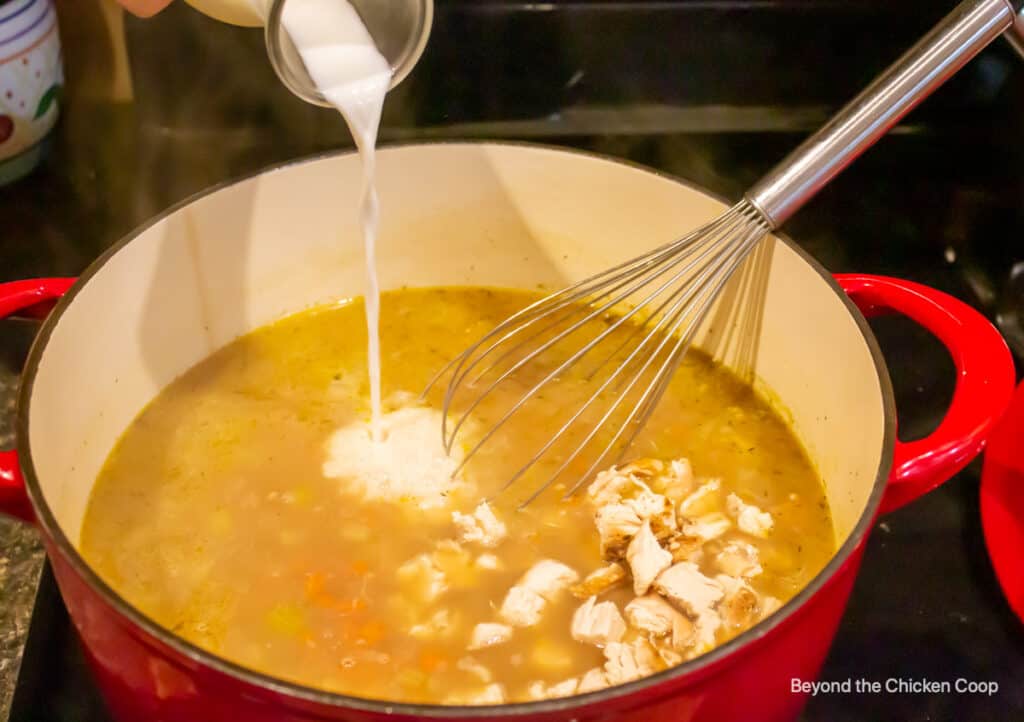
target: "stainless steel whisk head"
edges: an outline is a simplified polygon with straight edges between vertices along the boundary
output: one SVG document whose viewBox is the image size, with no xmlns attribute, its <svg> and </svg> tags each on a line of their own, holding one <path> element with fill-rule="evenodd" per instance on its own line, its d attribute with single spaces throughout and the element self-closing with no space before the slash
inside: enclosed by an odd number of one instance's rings
<svg viewBox="0 0 1024 722">
<path fill-rule="evenodd" d="M 452 374 L 444 399 L 443 441 L 449 453 L 470 418 L 500 387 L 513 384 L 525 385 L 480 438 L 473 441 L 462 458 L 460 470 L 524 407 L 550 386 L 572 376 L 586 382 L 586 391 L 548 439 L 506 482 L 502 491 L 519 479 L 573 430 L 600 416 L 584 433 L 584 439 L 560 458 L 558 465 L 523 503 L 527 504 L 544 491 L 596 442 L 599 449 L 585 472 L 578 476 L 566 493 L 570 494 L 615 453 L 629 446 L 652 413 L 722 287 L 747 255 L 770 229 L 756 210 L 745 200 L 715 220 L 681 238 L 539 300 L 501 323 L 458 357 L 446 370 Z M 599 438 L 599 430 L 614 420 L 618 429 L 607 441 Z M 474 393 L 467 404 L 457 403 L 463 393 Z"/>
<path fill-rule="evenodd" d="M 617 453 L 625 452 L 648 421 L 723 287 L 760 240 L 785 221 L 847 165 L 990 42 L 1014 24 L 1016 12 L 1009 0 L 966 0 L 823 127 L 749 190 L 742 201 L 714 220 L 672 242 L 545 297 L 508 318 L 451 362 L 428 387 L 450 374 L 443 404 L 443 439 L 449 454 L 471 420 L 499 397 L 513 400 L 485 415 L 494 419 L 481 435 L 469 441 L 457 473 L 488 444 L 509 427 L 526 405 L 541 399 L 546 388 L 555 383 L 579 382 L 579 403 L 560 409 L 565 415 L 552 434 L 504 483 L 503 492 L 548 456 L 550 469 L 521 505 L 526 506 L 572 468 L 565 494 L 570 496 Z"/>
</svg>

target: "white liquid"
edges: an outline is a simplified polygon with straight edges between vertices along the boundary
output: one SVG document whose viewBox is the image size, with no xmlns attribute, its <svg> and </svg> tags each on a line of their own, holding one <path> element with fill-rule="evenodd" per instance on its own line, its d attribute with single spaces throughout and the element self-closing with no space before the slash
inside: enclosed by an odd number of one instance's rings
<svg viewBox="0 0 1024 722">
<path fill-rule="evenodd" d="M 362 221 L 365 249 L 366 277 L 365 303 L 368 335 L 368 364 L 371 404 L 371 437 L 380 442 L 382 431 L 379 325 L 379 287 L 376 270 L 376 242 L 379 224 L 379 206 L 375 183 L 375 148 L 384 100 L 392 77 L 390 65 L 378 50 L 355 9 L 346 0 L 289 0 L 284 7 L 282 22 L 299 52 L 310 75 L 319 90 L 340 112 L 350 129 L 363 165 Z"/>
<path fill-rule="evenodd" d="M 452 503 L 451 494 L 464 485 L 452 475 L 462 460 L 457 451 L 453 456 L 446 455 L 438 429 L 441 423 L 441 411 L 424 407 L 403 407 L 382 416 L 383 440 L 374 442 L 369 437 L 365 425 L 355 424 L 337 429 L 328 440 L 326 459 L 322 466 L 324 477 L 342 480 L 344 488 L 369 500 L 399 503 L 414 501 L 421 509 L 442 508 Z"/>
</svg>

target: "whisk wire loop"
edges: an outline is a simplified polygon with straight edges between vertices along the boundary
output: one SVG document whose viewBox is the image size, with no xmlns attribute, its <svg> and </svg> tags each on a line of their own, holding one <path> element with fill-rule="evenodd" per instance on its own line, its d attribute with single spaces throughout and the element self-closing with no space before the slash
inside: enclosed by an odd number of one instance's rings
<svg viewBox="0 0 1024 722">
<path fill-rule="evenodd" d="M 592 311 L 563 331 L 536 347 L 490 383 L 461 414 L 444 444 L 449 452 L 459 431 L 481 403 L 504 382 L 554 346 L 610 311 L 644 287 L 674 269 L 691 255 L 693 250 L 677 245 L 674 254 L 664 255 L 662 264 L 653 275 L 640 274 L 639 279 L 631 285 L 629 293 L 621 293 Z M 703 244 L 700 255 L 650 292 L 631 309 L 620 315 L 597 336 L 589 341 L 528 390 L 484 435 L 464 457 L 456 471 L 460 471 L 474 454 L 534 396 L 626 324 L 656 298 L 683 278 L 713 251 L 714 244 Z M 453 380 L 446 398 L 445 415 L 448 416 L 448 404 L 467 374 L 478 364 L 480 359 L 476 359 L 467 366 L 460 377 Z M 716 220 L 715 227 L 722 221 L 728 221 L 726 228 L 736 225 L 737 221 L 731 213 L 729 218 Z M 491 345 L 481 355 L 481 359 L 496 347 Z M 698 281 L 706 271 L 706 266 L 695 277 Z M 676 293 L 685 291 L 686 285 Z"/>
<path fill-rule="evenodd" d="M 539 377 L 518 394 L 463 455 L 454 473 L 459 474 L 486 444 L 513 419 L 521 409 L 597 349 L 603 349 L 624 332 L 625 336 L 584 375 L 595 387 L 559 428 L 505 481 L 497 493 L 504 492 L 540 462 L 570 431 L 590 416 L 600 417 L 584 431 L 583 440 L 559 460 L 554 471 L 522 502 L 523 507 L 547 490 L 593 443 L 600 432 L 618 413 L 625 413 L 626 419 L 582 475 L 575 479 L 566 494 L 572 494 L 607 458 L 630 427 L 627 448 L 657 405 L 718 292 L 768 228 L 755 208 L 742 201 L 714 220 L 680 238 L 532 303 L 491 330 L 445 367 L 429 384 L 428 390 L 447 373 L 452 374 L 443 400 L 443 441 L 449 452 L 473 415 L 488 398 L 522 376 Z M 475 390 L 467 405 L 455 405 L 462 391 Z M 555 350 L 568 346 L 565 357 L 547 365 Z M 593 411 L 604 400 L 608 408 Z M 596 326 L 600 329 L 593 335 L 586 335 Z"/>
</svg>

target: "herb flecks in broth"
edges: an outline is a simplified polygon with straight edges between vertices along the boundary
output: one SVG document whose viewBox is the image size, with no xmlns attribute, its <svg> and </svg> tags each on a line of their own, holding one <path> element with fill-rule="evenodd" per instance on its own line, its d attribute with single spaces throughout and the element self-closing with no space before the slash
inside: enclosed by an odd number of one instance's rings
<svg viewBox="0 0 1024 722">
<path fill-rule="evenodd" d="M 408 702 L 473 703 L 522 700 L 584 692 L 689 658 L 739 633 L 798 592 L 829 560 L 836 546 L 821 483 L 791 431 L 751 389 L 695 351 L 688 355 L 630 454 L 641 463 L 607 472 L 566 502 L 546 494 L 521 513 L 504 497 L 482 507 L 479 499 L 513 473 L 551 435 L 550 420 L 566 401 L 554 389 L 528 408 L 518 429 L 473 457 L 461 485 L 403 495 L 404 484 L 420 482 L 412 474 L 383 494 L 365 479 L 352 484 L 352 458 L 335 467 L 347 446 L 331 447 L 341 429 L 365 428 L 369 413 L 363 307 L 358 303 L 307 310 L 242 337 L 185 373 L 161 393 L 126 430 L 100 474 L 83 523 L 83 555 L 116 590 L 156 622 L 207 650 L 254 669 L 309 686 L 360 696 Z M 440 367 L 495 324 L 537 297 L 524 292 L 459 287 L 384 293 L 381 311 L 383 393 L 392 414 L 419 407 L 412 400 Z M 420 414 L 437 414 L 443 389 L 428 398 Z M 474 416 L 481 429 L 492 423 L 486 403 Z"/>
</svg>

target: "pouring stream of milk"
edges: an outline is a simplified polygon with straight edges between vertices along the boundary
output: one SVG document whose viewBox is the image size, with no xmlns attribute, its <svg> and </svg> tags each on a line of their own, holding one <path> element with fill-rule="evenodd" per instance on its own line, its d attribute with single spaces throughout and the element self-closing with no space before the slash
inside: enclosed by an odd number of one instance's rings
<svg viewBox="0 0 1024 722">
<path fill-rule="evenodd" d="M 365 247 L 366 278 L 365 302 L 368 336 L 368 365 L 372 414 L 371 433 L 375 441 L 381 441 L 382 430 L 379 325 L 379 288 L 376 270 L 376 245 L 379 223 L 379 205 L 375 182 L 375 147 L 384 101 L 392 76 L 390 65 L 379 51 L 355 9 L 346 0 L 291 0 L 284 6 L 282 20 L 285 28 L 299 52 L 311 77 L 325 98 L 340 111 L 351 131 L 363 164 L 363 186 L 361 216 Z"/>
</svg>

